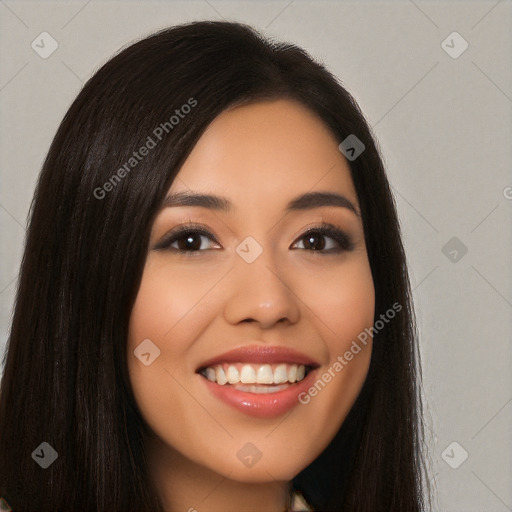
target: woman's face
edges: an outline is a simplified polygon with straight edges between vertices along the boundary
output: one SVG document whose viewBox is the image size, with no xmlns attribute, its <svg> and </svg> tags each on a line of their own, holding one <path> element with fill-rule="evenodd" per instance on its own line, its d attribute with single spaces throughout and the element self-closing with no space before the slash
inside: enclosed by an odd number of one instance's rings
<svg viewBox="0 0 512 512">
<path fill-rule="evenodd" d="M 161 464 L 193 463 L 240 481 L 290 480 L 319 455 L 336 434 L 361 389 L 369 367 L 372 339 L 355 350 L 353 341 L 374 322 L 374 290 L 357 198 L 347 162 L 338 148 L 339 143 L 319 118 L 301 105 L 286 99 L 256 103 L 224 112 L 213 121 L 188 157 L 169 191 L 169 199 L 154 221 L 143 277 L 130 320 L 128 350 L 129 375 L 137 404 L 153 435 Z"/>
</svg>

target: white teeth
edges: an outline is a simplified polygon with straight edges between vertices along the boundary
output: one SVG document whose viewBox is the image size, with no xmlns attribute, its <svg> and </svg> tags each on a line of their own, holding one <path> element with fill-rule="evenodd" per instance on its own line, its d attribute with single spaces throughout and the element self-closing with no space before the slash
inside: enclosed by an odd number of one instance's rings
<svg viewBox="0 0 512 512">
<path fill-rule="evenodd" d="M 247 385 L 243 385 L 239 384 L 234 387 L 239 391 L 248 392 L 261 394 L 265 394 L 274 393 L 280 391 L 287 388 L 288 384 L 276 386 L 267 386 Z"/>
<path fill-rule="evenodd" d="M 228 381 L 225 374 L 223 367 L 220 365 L 218 365 L 215 370 L 216 372 L 216 376 L 217 384 L 221 385 L 225 385 Z"/>
<path fill-rule="evenodd" d="M 260 366 L 257 372 L 257 376 L 256 381 L 259 384 L 273 384 L 274 380 L 272 369 L 270 365 L 269 364 L 265 364 L 261 366 Z"/>
<path fill-rule="evenodd" d="M 209 367 L 209 368 L 206 369 L 206 376 L 208 380 L 215 382 L 216 380 L 216 372 L 214 368 Z"/>
<path fill-rule="evenodd" d="M 227 374 L 227 379 L 230 384 L 235 384 L 240 382 L 240 375 L 238 370 L 235 366 L 231 365 L 228 367 Z"/>
<path fill-rule="evenodd" d="M 288 381 L 288 375 L 287 371 L 286 366 L 285 364 L 281 364 L 276 367 L 276 368 L 274 372 L 273 381 L 273 383 L 278 384 L 280 384 Z"/>
<path fill-rule="evenodd" d="M 254 369 L 251 365 L 247 364 L 245 364 L 242 368 L 240 374 L 240 381 L 245 384 L 249 384 L 256 383 L 256 373 Z"/>
<path fill-rule="evenodd" d="M 253 384 L 278 385 L 298 382 L 304 379 L 306 370 L 305 365 L 289 364 L 281 363 L 273 367 L 269 364 L 261 364 L 237 363 L 235 364 L 220 364 L 204 369 L 202 372 L 207 379 L 220 385 L 224 385 L 228 383 L 232 385 L 239 384 Z M 252 386 L 254 388 L 258 388 L 258 386 Z M 248 388 L 251 386 L 244 386 Z"/>
</svg>

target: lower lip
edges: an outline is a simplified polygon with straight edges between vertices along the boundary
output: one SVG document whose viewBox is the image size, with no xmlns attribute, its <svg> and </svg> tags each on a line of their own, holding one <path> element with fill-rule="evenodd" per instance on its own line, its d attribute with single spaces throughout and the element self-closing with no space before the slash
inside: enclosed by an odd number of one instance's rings
<svg viewBox="0 0 512 512">
<path fill-rule="evenodd" d="M 241 391 L 228 384 L 222 386 L 205 378 L 200 376 L 213 394 L 215 396 L 229 405 L 250 416 L 261 418 L 275 418 L 289 411 L 295 406 L 299 404 L 298 396 L 309 388 L 314 377 L 315 370 L 311 370 L 301 382 L 292 384 L 286 389 L 272 393 L 260 394 Z"/>
</svg>

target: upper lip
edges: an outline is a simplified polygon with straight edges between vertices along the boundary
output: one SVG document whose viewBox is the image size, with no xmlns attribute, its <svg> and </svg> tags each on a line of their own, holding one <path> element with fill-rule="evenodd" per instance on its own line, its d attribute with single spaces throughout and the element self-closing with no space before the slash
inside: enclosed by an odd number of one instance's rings
<svg viewBox="0 0 512 512">
<path fill-rule="evenodd" d="M 257 345 L 250 345 L 236 348 L 207 360 L 198 367 L 198 371 L 202 369 L 224 363 L 245 363 L 268 364 L 283 363 L 302 364 L 307 366 L 316 367 L 320 365 L 314 359 L 292 348 L 281 346 Z"/>
</svg>

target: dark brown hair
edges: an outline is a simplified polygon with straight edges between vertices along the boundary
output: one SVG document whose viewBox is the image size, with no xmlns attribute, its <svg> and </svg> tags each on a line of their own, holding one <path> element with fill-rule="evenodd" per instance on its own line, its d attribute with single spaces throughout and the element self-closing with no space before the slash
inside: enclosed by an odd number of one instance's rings
<svg viewBox="0 0 512 512">
<path fill-rule="evenodd" d="M 249 26 L 232 22 L 201 21 L 169 28 L 127 47 L 105 64 L 84 86 L 62 121 L 43 166 L 32 203 L 11 331 L 5 357 L 0 399 L 0 492 L 15 511 L 159 511 L 162 507 L 146 471 L 143 441 L 145 423 L 137 408 L 128 379 L 126 349 L 128 322 L 142 276 L 152 223 L 160 205 L 176 174 L 207 126 L 225 109 L 261 100 L 287 98 L 300 102 L 321 118 L 340 143 L 352 133 L 365 144 L 365 151 L 349 165 L 361 208 L 366 244 L 376 292 L 375 320 L 397 302 L 403 309 L 385 328 L 375 334 L 370 368 L 365 384 L 341 429 L 326 450 L 294 479 L 293 485 L 302 491 L 317 511 L 421 511 L 427 504 L 423 491 L 424 463 L 419 358 L 410 287 L 395 205 L 374 138 L 355 100 L 328 71 L 297 46 L 265 39 Z M 197 103 L 168 130 L 156 146 L 118 181 L 112 178 L 156 129 L 191 99 Z M 44 470 L 30 456 L 40 442 L 48 442 L 58 453 L 58 460 Z M 108 182 L 112 184 L 107 194 L 97 193 Z"/>
</svg>

